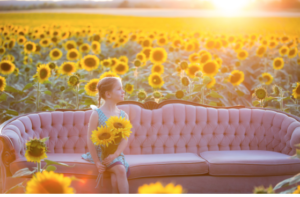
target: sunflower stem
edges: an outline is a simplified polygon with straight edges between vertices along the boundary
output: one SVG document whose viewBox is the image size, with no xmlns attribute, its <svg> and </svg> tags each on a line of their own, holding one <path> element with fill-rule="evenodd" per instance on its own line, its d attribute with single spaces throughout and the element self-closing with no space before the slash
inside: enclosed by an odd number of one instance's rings
<svg viewBox="0 0 300 197">
<path fill-rule="evenodd" d="M 204 85 L 201 89 L 201 94 L 202 100 L 202 104 L 204 104 Z"/>
<path fill-rule="evenodd" d="M 41 83 L 37 82 L 38 83 L 37 90 L 37 95 L 36 99 L 37 97 L 36 104 L 36 109 L 37 107 L 36 111 L 38 112 L 39 106 L 39 96 L 40 88 L 40 84 Z"/>
<path fill-rule="evenodd" d="M 79 85 L 80 84 L 76 85 L 76 103 L 77 111 L 79 108 L 79 94 L 78 96 L 79 92 Z"/>
<path fill-rule="evenodd" d="M 37 172 L 41 172 L 41 162 L 37 162 Z"/>
</svg>

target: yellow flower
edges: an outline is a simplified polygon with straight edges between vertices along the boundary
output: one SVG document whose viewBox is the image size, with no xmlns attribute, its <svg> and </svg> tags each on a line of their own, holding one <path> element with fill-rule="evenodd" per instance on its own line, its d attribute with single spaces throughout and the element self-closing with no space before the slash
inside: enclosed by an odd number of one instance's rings
<svg viewBox="0 0 300 197">
<path fill-rule="evenodd" d="M 163 36 L 161 36 L 157 39 L 157 43 L 159 46 L 163 46 L 166 45 L 168 41 L 167 37 Z"/>
<path fill-rule="evenodd" d="M 84 86 L 86 87 L 84 87 L 87 94 L 87 95 L 91 96 L 95 96 L 98 92 L 97 87 L 97 85 L 99 81 L 99 79 L 92 79 Z"/>
<path fill-rule="evenodd" d="M 76 64 L 73 62 L 65 62 L 59 67 L 59 71 L 61 74 L 65 74 L 69 76 L 73 74 L 75 71 L 76 73 L 77 68 Z"/>
<path fill-rule="evenodd" d="M 237 53 L 237 57 L 239 60 L 243 60 L 247 58 L 248 56 L 248 52 L 245 50 L 241 50 Z"/>
<path fill-rule="evenodd" d="M 48 80 L 48 79 L 51 75 L 51 69 L 45 64 L 40 65 L 37 69 L 37 75 L 39 83 L 43 83 L 44 81 Z"/>
<path fill-rule="evenodd" d="M 210 60 L 208 61 L 204 64 L 201 66 L 201 70 L 204 76 L 215 76 L 218 72 L 219 67 L 218 63 L 214 60 Z"/>
<path fill-rule="evenodd" d="M 128 64 L 124 62 L 118 61 L 116 65 L 113 67 L 112 66 L 112 71 L 118 74 L 122 75 L 128 72 L 129 68 Z"/>
<path fill-rule="evenodd" d="M 198 53 L 194 53 L 189 56 L 189 61 L 192 63 L 199 63 L 200 59 L 200 55 Z"/>
<path fill-rule="evenodd" d="M 164 73 L 164 66 L 160 64 L 154 64 L 152 67 L 151 71 L 152 73 L 156 72 L 156 73 L 160 74 Z"/>
<path fill-rule="evenodd" d="M 213 49 L 215 47 L 215 43 L 214 39 L 208 39 L 207 41 L 206 39 L 205 48 L 209 49 Z"/>
<path fill-rule="evenodd" d="M 8 75 L 12 73 L 13 73 L 14 69 L 15 71 L 15 66 L 11 61 L 7 60 L 2 60 L 0 63 L 0 73 L 5 74 L 3 75 Z"/>
<path fill-rule="evenodd" d="M 144 53 L 146 57 L 146 60 L 149 60 L 150 56 L 150 54 L 153 49 L 152 47 L 146 47 L 142 49 L 142 53 Z"/>
<path fill-rule="evenodd" d="M 56 48 L 54 49 L 52 49 L 49 54 L 50 58 L 53 60 L 59 60 L 62 56 L 63 54 L 60 49 Z"/>
<path fill-rule="evenodd" d="M 208 88 L 212 88 L 216 83 L 216 81 L 214 77 L 209 76 L 211 80 L 206 86 Z"/>
<path fill-rule="evenodd" d="M 116 135 L 118 135 L 118 134 L 124 138 L 128 138 L 132 132 L 131 131 L 132 126 L 129 120 L 128 120 L 124 117 L 111 116 L 106 122 L 105 122 L 110 132 L 112 132 Z"/>
<path fill-rule="evenodd" d="M 271 42 L 270 40 L 268 47 L 271 49 L 275 48 L 278 44 L 278 42 L 274 40 L 272 40 Z"/>
<path fill-rule="evenodd" d="M 0 91 L 4 91 L 6 86 L 6 79 L 4 77 L 0 76 Z"/>
<path fill-rule="evenodd" d="M 273 67 L 275 70 L 279 70 L 283 68 L 284 66 L 284 62 L 283 58 L 279 57 L 278 57 L 274 59 L 273 62 Z"/>
<path fill-rule="evenodd" d="M 273 76 L 271 74 L 267 73 L 262 73 L 263 81 L 266 85 L 267 85 L 271 84 L 273 80 Z"/>
<path fill-rule="evenodd" d="M 146 62 L 147 59 L 145 54 L 141 52 L 136 55 L 136 59 L 140 60 L 142 62 Z"/>
<path fill-rule="evenodd" d="M 26 148 L 25 157 L 28 162 L 30 162 L 39 163 L 42 159 L 47 158 L 47 153 L 46 155 L 47 149 L 47 147 L 44 141 L 43 140 L 34 138 L 35 139 L 30 139 L 30 140 L 26 142 Z"/>
<path fill-rule="evenodd" d="M 293 193 L 294 194 L 300 194 L 300 185 L 298 185 L 297 188 Z"/>
<path fill-rule="evenodd" d="M 290 49 L 286 46 L 282 46 L 279 50 L 280 55 L 283 56 L 287 54 L 288 54 L 289 50 Z"/>
<path fill-rule="evenodd" d="M 80 58 L 80 54 L 78 50 L 76 48 L 72 48 L 74 49 L 71 49 L 68 51 L 66 57 L 67 55 L 67 59 L 71 61 L 72 60 L 78 60 L 76 59 Z"/>
<path fill-rule="evenodd" d="M 256 55 L 259 57 L 263 57 L 263 56 L 265 53 L 267 48 L 265 47 L 267 46 L 262 45 L 260 46 L 259 46 L 256 52 Z"/>
<path fill-rule="evenodd" d="M 200 54 L 199 52 L 200 58 L 200 64 L 203 64 L 212 59 L 212 55 L 208 52 L 205 51 Z"/>
<path fill-rule="evenodd" d="M 133 90 L 134 85 L 129 83 L 128 82 L 125 86 L 125 91 L 130 94 L 132 93 L 134 89 Z"/>
<path fill-rule="evenodd" d="M 201 70 L 201 68 L 199 64 L 197 63 L 192 63 L 187 66 L 189 67 L 185 69 L 186 74 L 191 78 L 194 78 L 196 73 L 197 72 Z"/>
<path fill-rule="evenodd" d="M 119 59 L 119 61 L 126 63 L 128 63 L 128 57 L 126 56 L 120 56 Z"/>
<path fill-rule="evenodd" d="M 293 92 L 292 95 L 293 95 L 295 99 L 300 98 L 300 82 L 297 82 L 297 86 L 296 86 L 294 90 L 293 88 Z"/>
<path fill-rule="evenodd" d="M 23 45 L 27 40 L 24 36 L 19 36 L 17 40 L 17 41 L 19 45 Z"/>
<path fill-rule="evenodd" d="M 97 69 L 99 65 L 99 60 L 97 56 L 93 55 L 87 55 L 81 60 L 81 64 L 83 68 L 84 69 L 88 71 L 91 71 Z"/>
<path fill-rule="evenodd" d="M 238 70 L 233 70 L 235 71 L 232 71 L 230 76 L 229 77 L 229 82 L 233 83 L 231 84 L 235 86 L 241 84 L 244 80 L 244 74 L 243 72 Z"/>
<path fill-rule="evenodd" d="M 161 75 L 157 73 L 153 73 L 149 75 L 148 80 L 149 85 L 154 88 L 161 88 L 162 85 L 163 87 L 164 82 L 161 76 L 159 76 Z"/>
<path fill-rule="evenodd" d="M 69 40 L 65 42 L 64 46 L 65 50 L 68 50 L 66 51 L 76 48 L 76 46 L 77 46 L 75 41 L 73 40 Z"/>
<path fill-rule="evenodd" d="M 165 186 L 164 186 L 159 182 L 155 182 L 157 183 L 150 183 L 149 185 L 145 184 L 143 185 L 138 188 L 138 193 L 141 194 L 179 194 L 183 193 L 183 189 L 181 185 L 176 185 L 176 186 L 172 183 L 170 183 Z"/>
<path fill-rule="evenodd" d="M 70 177 L 66 177 L 62 174 L 55 173 L 54 171 L 49 171 L 43 170 L 42 172 L 38 172 L 27 182 L 26 189 L 26 194 L 73 194 L 75 193 L 74 188 L 70 187 L 72 180 Z"/>
<path fill-rule="evenodd" d="M 36 46 L 35 43 L 34 43 L 30 41 L 29 41 L 25 43 L 24 46 L 24 52 L 28 54 L 30 54 L 30 53 L 35 51 L 36 50 Z"/>
<path fill-rule="evenodd" d="M 5 47 L 1 46 L 0 47 L 0 55 L 3 55 L 4 54 L 6 50 Z M 1 45 L 1 41 L 0 43 Z"/>
<path fill-rule="evenodd" d="M 102 125 L 99 127 L 97 127 L 97 129 L 93 131 L 92 132 L 91 138 L 90 138 L 94 144 L 102 146 L 102 145 L 106 145 L 104 146 L 108 147 L 108 145 L 113 143 L 115 142 L 116 134 L 107 127 Z"/>
<path fill-rule="evenodd" d="M 91 47 L 94 54 L 97 54 L 101 53 L 101 46 L 99 42 L 95 41 L 93 41 Z"/>
<path fill-rule="evenodd" d="M 159 64 L 164 63 L 167 59 L 167 53 L 164 48 L 153 48 L 151 51 L 150 56 L 150 60 L 152 63 Z"/>
<path fill-rule="evenodd" d="M 40 42 L 39 42 L 42 47 L 48 47 L 51 42 L 49 38 L 43 38 L 45 39 L 41 39 Z"/>
<path fill-rule="evenodd" d="M 109 77 L 119 77 L 120 79 L 120 76 L 115 73 L 111 71 L 107 71 L 109 72 L 104 72 L 100 77 L 100 81 L 102 78 Z"/>
<path fill-rule="evenodd" d="M 297 56 L 298 49 L 296 48 L 298 47 L 294 47 L 290 49 L 289 48 L 288 56 L 289 58 L 293 58 Z"/>
<path fill-rule="evenodd" d="M 85 44 L 80 45 L 79 49 L 81 53 L 89 53 L 90 49 L 90 45 L 86 44 L 88 43 L 83 43 Z"/>
<path fill-rule="evenodd" d="M 267 96 L 267 92 L 265 88 L 261 87 L 257 88 L 256 87 L 254 94 L 257 99 L 262 100 L 266 98 Z"/>
</svg>

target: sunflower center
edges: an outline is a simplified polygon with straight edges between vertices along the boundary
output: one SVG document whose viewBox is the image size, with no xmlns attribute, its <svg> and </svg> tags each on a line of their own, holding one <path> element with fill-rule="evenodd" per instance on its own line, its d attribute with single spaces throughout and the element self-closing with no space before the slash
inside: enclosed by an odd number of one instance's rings
<svg viewBox="0 0 300 197">
<path fill-rule="evenodd" d="M 160 51 L 155 51 L 153 55 L 153 59 L 157 61 L 161 61 L 163 58 L 163 53 Z"/>
<path fill-rule="evenodd" d="M 99 41 L 100 40 L 100 36 L 99 35 L 95 35 L 94 37 L 94 41 Z"/>
<path fill-rule="evenodd" d="M 263 54 L 265 51 L 263 47 L 260 47 L 258 51 L 258 54 Z"/>
<path fill-rule="evenodd" d="M 4 53 L 4 49 L 2 48 L 0 48 L 0 52 L 1 54 Z"/>
<path fill-rule="evenodd" d="M 289 51 L 289 55 L 292 56 L 295 54 L 295 49 L 293 49 Z"/>
<path fill-rule="evenodd" d="M 74 45 L 69 43 L 68 45 L 67 43 L 67 49 L 70 50 L 74 48 L 75 48 Z"/>
<path fill-rule="evenodd" d="M 77 53 L 75 52 L 71 52 L 69 56 L 71 57 L 69 58 L 77 58 Z"/>
<path fill-rule="evenodd" d="M 69 72 L 72 71 L 73 68 L 72 65 L 68 64 L 65 64 L 63 68 L 63 69 L 65 72 Z"/>
<path fill-rule="evenodd" d="M 82 49 L 84 51 L 85 51 L 89 48 L 87 46 L 83 46 Z"/>
<path fill-rule="evenodd" d="M 164 39 L 166 38 L 160 38 L 159 41 L 161 44 L 164 44 L 166 40 Z"/>
<path fill-rule="evenodd" d="M 27 50 L 31 51 L 33 49 L 33 45 L 31 44 L 27 44 L 26 47 Z"/>
<path fill-rule="evenodd" d="M 3 80 L 1 78 L 0 83 L 0 88 L 2 88 L 3 84 Z"/>
<path fill-rule="evenodd" d="M 96 66 L 96 62 L 95 59 L 91 58 L 86 58 L 84 62 L 86 66 L 91 67 L 95 67 Z"/>
<path fill-rule="evenodd" d="M 154 71 L 156 72 L 160 72 L 161 70 L 160 66 L 155 66 Z"/>
<path fill-rule="evenodd" d="M 284 54 L 287 53 L 287 49 L 283 49 L 280 51 Z"/>
<path fill-rule="evenodd" d="M 108 61 L 104 61 L 103 64 L 105 66 L 109 66 L 109 62 Z"/>
<path fill-rule="evenodd" d="M 122 123 L 118 122 L 117 122 L 113 124 L 115 128 L 118 128 L 116 129 L 120 128 L 124 128 L 124 125 Z"/>
<path fill-rule="evenodd" d="M 46 78 L 48 73 L 47 69 L 41 69 L 40 74 L 40 78 L 42 79 Z"/>
<path fill-rule="evenodd" d="M 143 45 L 147 47 L 151 45 L 150 44 L 149 40 L 145 40 L 143 43 Z"/>
<path fill-rule="evenodd" d="M 42 43 L 46 45 L 47 43 L 48 45 L 48 41 L 46 40 L 45 39 Z"/>
<path fill-rule="evenodd" d="M 203 72 L 207 73 L 208 74 L 214 73 L 215 69 L 216 69 L 215 64 L 211 63 L 208 63 L 204 65 L 203 68 Z"/>
<path fill-rule="evenodd" d="M 126 89 L 128 89 L 126 90 L 130 92 L 132 90 L 132 86 L 130 85 L 128 85 Z"/>
<path fill-rule="evenodd" d="M 98 48 L 96 44 L 93 44 L 92 46 L 93 50 L 96 50 Z"/>
<path fill-rule="evenodd" d="M 275 67 L 280 67 L 282 65 L 280 60 L 276 60 L 275 63 Z"/>
<path fill-rule="evenodd" d="M 39 185 L 38 183 L 38 193 L 55 193 L 60 194 L 64 193 L 64 190 L 61 184 L 61 182 L 60 184 L 57 180 L 51 179 L 50 179 L 42 181 Z"/>
<path fill-rule="evenodd" d="M 240 52 L 240 57 L 243 58 L 247 55 L 246 54 L 243 50 L 243 52 Z"/>
<path fill-rule="evenodd" d="M 241 79 L 241 75 L 239 73 L 235 73 L 231 76 L 230 80 L 232 83 L 236 83 L 237 82 Z"/>
<path fill-rule="evenodd" d="M 28 151 L 30 155 L 34 156 L 35 157 L 39 157 L 43 155 L 44 153 L 44 149 L 35 147 L 30 147 L 30 150 Z"/>
<path fill-rule="evenodd" d="M 193 67 L 190 67 L 189 72 L 190 73 L 193 75 L 198 71 L 199 71 L 199 68 L 195 66 L 191 66 Z"/>
<path fill-rule="evenodd" d="M 214 41 L 209 41 L 207 44 L 208 49 L 209 48 L 213 48 L 214 46 Z"/>
<path fill-rule="evenodd" d="M 151 50 L 152 49 L 148 49 L 142 52 L 147 56 L 145 57 L 149 58 Z"/>
<path fill-rule="evenodd" d="M 1 69 L 4 71 L 9 71 L 11 69 L 11 65 L 8 63 L 5 62 L 1 64 Z"/>
<path fill-rule="evenodd" d="M 176 40 L 174 43 L 175 46 L 179 46 L 181 44 L 179 40 Z"/>
<path fill-rule="evenodd" d="M 120 72 L 121 72 L 125 70 L 125 66 L 123 64 L 119 64 L 117 68 L 115 69 Z"/>
<path fill-rule="evenodd" d="M 160 84 L 161 82 L 161 78 L 159 76 L 155 76 L 152 78 L 152 82 L 155 84 Z"/>
<path fill-rule="evenodd" d="M 204 62 L 208 61 L 209 57 L 208 55 L 203 55 L 201 58 L 201 63 L 206 63 Z"/>
<path fill-rule="evenodd" d="M 299 94 L 300 94 L 300 86 L 298 86 L 296 90 L 296 93 Z"/>
<path fill-rule="evenodd" d="M 111 136 L 111 134 L 106 132 L 104 133 L 103 133 L 97 137 L 100 139 L 101 140 L 109 139 Z"/>
<path fill-rule="evenodd" d="M 55 51 L 52 53 L 53 57 L 58 57 L 59 56 L 59 52 L 57 51 Z"/>
<path fill-rule="evenodd" d="M 52 40 L 52 42 L 56 43 L 58 41 L 56 37 L 54 37 L 50 40 Z"/>
</svg>

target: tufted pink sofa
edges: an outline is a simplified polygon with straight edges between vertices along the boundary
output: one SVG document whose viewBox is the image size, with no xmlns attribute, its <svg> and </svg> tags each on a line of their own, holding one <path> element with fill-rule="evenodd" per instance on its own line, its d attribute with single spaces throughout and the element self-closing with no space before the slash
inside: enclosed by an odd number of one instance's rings
<svg viewBox="0 0 300 197">
<path fill-rule="evenodd" d="M 286 113 L 268 109 L 254 108 L 246 108 L 242 106 L 230 107 L 210 107 L 191 102 L 175 100 L 171 100 L 157 104 L 151 101 L 144 104 L 132 101 L 119 102 L 118 107 L 127 113 L 133 126 L 128 145 L 124 151 L 125 156 L 131 171 L 129 178 L 130 193 L 136 193 L 139 186 L 160 181 L 164 183 L 172 182 L 176 184 L 181 184 L 190 193 L 252 193 L 255 186 L 274 186 L 279 182 L 300 172 L 300 159 L 289 159 L 295 152 L 295 144 L 300 143 L 300 121 L 298 117 Z M 49 136 L 49 140 L 46 142 L 49 150 L 48 159 L 69 164 L 76 167 L 57 166 L 57 172 L 75 176 L 83 180 L 82 182 L 73 181 L 72 185 L 78 193 L 111 193 L 111 186 L 108 171 L 104 175 L 104 186 L 95 189 L 97 173 L 96 165 L 82 159 L 81 155 L 89 151 L 87 147 L 87 128 L 92 109 L 81 111 L 71 110 L 32 113 L 23 115 L 7 121 L 0 125 L 0 158 L 2 189 L 4 190 L 17 183 L 18 179 L 10 178 L 16 171 L 25 167 L 32 169 L 37 165 L 26 160 L 24 156 L 26 139 L 36 137 L 43 138 Z M 46 163 L 42 162 L 42 167 Z"/>
</svg>

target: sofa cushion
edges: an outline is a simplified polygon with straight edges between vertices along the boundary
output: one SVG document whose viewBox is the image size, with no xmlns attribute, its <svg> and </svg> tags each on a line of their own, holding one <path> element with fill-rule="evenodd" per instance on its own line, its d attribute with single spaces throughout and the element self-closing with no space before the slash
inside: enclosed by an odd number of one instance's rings
<svg viewBox="0 0 300 197">
<path fill-rule="evenodd" d="M 129 165 L 130 171 L 129 179 L 142 177 L 182 175 L 207 174 L 208 172 L 208 166 L 205 160 L 193 153 L 177 153 L 175 154 L 155 154 L 133 155 L 125 155 L 125 158 Z M 83 176 L 98 176 L 98 171 L 95 164 L 85 160 L 81 158 L 82 153 L 47 153 L 47 159 L 63 163 L 70 165 L 76 165 L 73 167 L 68 167 L 64 166 L 56 165 L 57 169 L 56 172 L 58 173 L 71 174 Z M 10 164 L 10 170 L 12 174 L 13 174 L 20 169 L 28 167 L 31 170 L 38 165 L 32 162 L 27 162 L 25 157 L 17 159 Z M 107 177 L 111 174 L 109 172 L 105 172 L 103 177 Z M 42 161 L 42 169 L 44 166 L 46 162 Z"/>
<path fill-rule="evenodd" d="M 173 153 L 171 154 L 153 154 L 131 155 L 125 155 L 126 160 L 130 167 L 131 172 L 129 177 L 132 178 L 150 177 L 157 176 L 172 176 L 187 175 L 191 175 L 208 174 L 208 166 L 205 160 L 200 157 L 194 153 Z"/>
<path fill-rule="evenodd" d="M 300 159 L 291 159 L 289 155 L 284 154 L 272 151 L 258 150 L 231 150 L 229 151 L 207 151 L 200 153 L 200 156 L 208 162 L 210 175 L 219 175 L 248 176 L 256 175 L 260 176 L 271 175 L 286 175 L 291 174 L 291 175 L 299 173 L 300 165 Z"/>
</svg>

